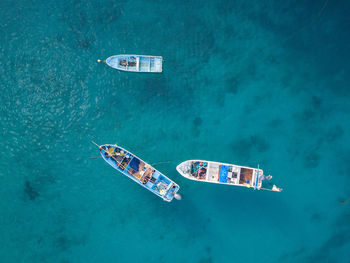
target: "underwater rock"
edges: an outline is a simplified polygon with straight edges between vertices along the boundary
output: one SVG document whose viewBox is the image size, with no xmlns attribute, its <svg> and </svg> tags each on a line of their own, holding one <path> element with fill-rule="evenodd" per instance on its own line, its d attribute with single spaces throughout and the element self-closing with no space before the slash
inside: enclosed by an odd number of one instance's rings
<svg viewBox="0 0 350 263">
<path fill-rule="evenodd" d="M 196 126 L 200 126 L 202 123 L 202 119 L 199 117 L 195 117 L 197 118 L 193 119 L 193 125 Z"/>
<path fill-rule="evenodd" d="M 265 152 L 270 146 L 266 140 L 261 136 L 257 135 L 252 135 L 254 136 L 251 136 L 250 140 L 254 147 L 255 148 L 256 148 L 258 152 Z"/>
<path fill-rule="evenodd" d="M 235 76 L 230 78 L 229 78 L 225 81 L 226 91 L 233 94 L 237 94 L 239 90 L 240 82 L 237 76 Z"/>
<path fill-rule="evenodd" d="M 304 156 L 304 167 L 307 168 L 314 168 L 318 166 L 320 159 L 320 155 L 318 153 L 314 152 L 306 152 Z"/>
<path fill-rule="evenodd" d="M 29 181 L 26 181 L 24 189 L 24 191 L 27 197 L 31 200 L 35 200 L 39 195 L 39 194 L 35 189 L 30 183 Z"/>
</svg>

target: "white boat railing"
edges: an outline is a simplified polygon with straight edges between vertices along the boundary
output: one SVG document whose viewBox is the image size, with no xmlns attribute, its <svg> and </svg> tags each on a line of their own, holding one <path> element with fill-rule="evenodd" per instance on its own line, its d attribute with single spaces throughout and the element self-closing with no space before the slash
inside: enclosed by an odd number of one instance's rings
<svg viewBox="0 0 350 263">
<path fill-rule="evenodd" d="M 205 180 L 209 180 L 210 168 L 210 164 L 208 161 L 208 164 L 206 174 Z"/>
<path fill-rule="evenodd" d="M 139 71 L 140 71 L 140 58 L 138 57 L 136 57 L 136 70 Z"/>
</svg>

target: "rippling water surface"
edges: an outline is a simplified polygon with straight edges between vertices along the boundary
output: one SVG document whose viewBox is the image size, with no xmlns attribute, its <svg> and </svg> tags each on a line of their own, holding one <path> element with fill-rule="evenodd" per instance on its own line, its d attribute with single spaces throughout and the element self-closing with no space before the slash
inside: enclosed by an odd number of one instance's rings
<svg viewBox="0 0 350 263">
<path fill-rule="evenodd" d="M 0 4 L 0 82 L 1 86 L 0 103 L 0 262 L 184 262 L 188 263 L 257 262 L 350 262 L 350 150 L 349 7 L 347 1 L 247 1 L 16 1 L 2 0 Z M 282 194 L 192 182 L 178 175 L 174 167 L 181 161 L 196 158 L 254 166 L 259 164 L 266 172 L 272 174 L 276 183 L 284 188 Z M 183 201 L 164 202 L 111 168 L 102 159 L 89 159 L 99 154 L 91 139 L 99 143 L 118 143 L 151 163 L 164 162 L 155 166 L 182 186 Z M 163 74 L 140 74 L 119 72 L 95 61 L 120 53 L 163 55 Z"/>
</svg>

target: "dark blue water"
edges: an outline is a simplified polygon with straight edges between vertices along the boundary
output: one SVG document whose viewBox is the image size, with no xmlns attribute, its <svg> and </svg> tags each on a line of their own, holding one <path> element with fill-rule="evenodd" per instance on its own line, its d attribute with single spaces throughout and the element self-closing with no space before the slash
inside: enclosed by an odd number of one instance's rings
<svg viewBox="0 0 350 263">
<path fill-rule="evenodd" d="M 0 105 L 0 262 L 184 262 L 188 263 L 255 262 L 349 262 L 350 258 L 350 74 L 349 1 L 343 1 L 155 1 L 19 1 L 1 0 L 0 5 L 0 82 L 1 86 Z M 165 202 L 114 170 L 101 159 L 89 159 L 99 154 L 91 139 L 100 144 L 118 143 L 150 163 L 164 162 L 155 167 L 181 185 L 182 201 Z M 197 158 L 263 168 L 284 191 L 279 193 L 193 182 L 181 177 L 175 170 L 176 165 L 184 160 Z M 164 57 L 163 74 L 140 74 L 120 72 L 100 64 L 96 60 L 123 53 L 160 55 Z"/>
</svg>

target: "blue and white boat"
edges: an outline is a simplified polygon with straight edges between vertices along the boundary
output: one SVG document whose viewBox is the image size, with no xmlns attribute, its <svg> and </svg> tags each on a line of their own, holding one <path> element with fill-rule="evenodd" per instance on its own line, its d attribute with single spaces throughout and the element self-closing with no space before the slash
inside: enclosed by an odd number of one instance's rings
<svg viewBox="0 0 350 263">
<path fill-rule="evenodd" d="M 124 71 L 137 72 L 162 73 L 162 63 L 163 59 L 161 56 L 139 55 L 129 55 L 116 55 L 109 57 L 104 61 L 100 60 L 97 62 L 105 62 L 109 66 L 116 69 Z"/>
<path fill-rule="evenodd" d="M 231 185 L 242 186 L 259 190 L 264 190 L 281 192 L 283 190 L 275 185 L 273 185 L 271 189 L 262 187 L 263 181 L 272 179 L 272 175 L 265 176 L 262 169 L 257 168 L 253 168 L 249 167 L 217 162 L 200 160 L 189 160 L 181 163 L 176 167 L 177 171 L 183 176 L 188 179 L 197 181 L 221 184 Z"/>
<path fill-rule="evenodd" d="M 181 196 L 177 192 L 179 191 L 180 187 L 173 181 L 144 161 L 135 155 L 131 153 L 123 148 L 116 145 L 107 144 L 99 146 L 100 152 L 104 160 L 114 168 L 145 188 L 152 192 L 166 201 L 171 202 L 173 198 L 180 200 Z"/>
</svg>

